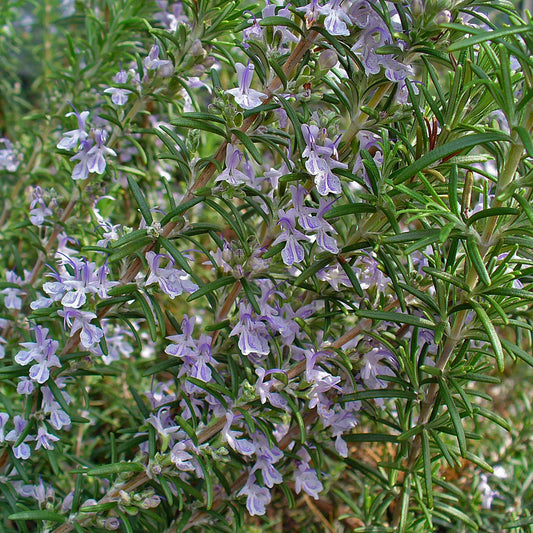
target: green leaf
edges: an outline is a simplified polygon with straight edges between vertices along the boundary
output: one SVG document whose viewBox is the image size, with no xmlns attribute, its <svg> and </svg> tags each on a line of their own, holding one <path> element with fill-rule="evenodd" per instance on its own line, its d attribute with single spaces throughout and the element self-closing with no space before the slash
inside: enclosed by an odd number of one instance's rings
<svg viewBox="0 0 533 533">
<path fill-rule="evenodd" d="M 455 153 L 487 143 L 499 141 L 509 141 L 509 136 L 499 132 L 490 132 L 490 133 L 467 135 L 440 146 L 427 153 L 410 165 L 402 170 L 393 174 L 392 177 L 395 183 L 401 183 L 413 177 L 419 172 L 440 160 Z"/>
<path fill-rule="evenodd" d="M 442 395 L 444 403 L 446 404 L 454 429 L 462 456 L 465 457 L 467 450 L 466 439 L 461 417 L 460 416 L 456 405 L 445 380 L 443 379 L 439 379 L 440 391 Z"/>
<path fill-rule="evenodd" d="M 290 19 L 280 16 L 271 16 L 263 18 L 259 22 L 259 26 L 284 26 L 290 28 L 298 34 L 303 36 L 304 34 L 301 28 L 294 22 Z"/>
<path fill-rule="evenodd" d="M 486 269 L 483 258 L 478 248 L 475 236 L 472 235 L 467 238 L 466 242 L 466 246 L 468 257 L 472 263 L 479 276 L 481 280 L 485 285 L 490 286 L 491 284 L 491 280 L 488 272 Z"/>
<path fill-rule="evenodd" d="M 136 238 L 138 239 L 125 245 L 115 251 L 110 255 L 108 260 L 110 263 L 114 263 L 126 257 L 137 253 L 144 249 L 149 244 L 153 243 L 153 239 L 148 236 Z"/>
<path fill-rule="evenodd" d="M 157 342 L 157 329 L 155 319 L 151 308 L 144 295 L 141 292 L 137 291 L 134 293 L 136 300 L 140 305 L 142 309 L 143 315 L 147 322 L 149 328 L 150 334 L 152 341 Z"/>
<path fill-rule="evenodd" d="M 179 205 L 174 209 L 173 209 L 168 213 L 165 216 L 161 221 L 161 225 L 164 226 L 169 222 L 175 217 L 180 215 L 195 205 L 199 204 L 205 200 L 205 196 L 198 196 L 184 203 Z"/>
<path fill-rule="evenodd" d="M 222 287 L 236 282 L 235 278 L 231 276 L 226 276 L 224 277 L 218 278 L 210 283 L 206 284 L 201 287 L 187 298 L 187 301 L 192 301 L 201 297 L 209 293 L 211 293 Z"/>
<path fill-rule="evenodd" d="M 510 522 L 505 523 L 502 527 L 505 529 L 512 529 L 521 527 L 533 524 L 533 516 L 522 518 L 521 519 Z"/>
<path fill-rule="evenodd" d="M 324 216 L 324 220 L 330 220 L 339 217 L 363 213 L 372 213 L 376 212 L 376 207 L 372 205 L 365 203 L 352 203 L 339 206 L 333 208 L 328 211 Z"/>
<path fill-rule="evenodd" d="M 343 440 L 350 442 L 386 442 L 397 443 L 399 439 L 394 435 L 375 433 L 353 433 L 351 434 L 343 435 Z"/>
<path fill-rule="evenodd" d="M 233 128 L 231 130 L 231 134 L 235 135 L 245 147 L 248 152 L 253 158 L 260 166 L 263 162 L 263 156 L 259 152 L 252 141 L 248 135 L 239 129 Z"/>
<path fill-rule="evenodd" d="M 316 273 L 327 266 L 331 262 L 331 258 L 328 257 L 314 263 L 308 267 L 298 276 L 294 282 L 294 285 L 297 286 L 301 285 L 303 282 Z"/>
<path fill-rule="evenodd" d="M 120 462 L 118 463 L 110 464 L 92 468 L 80 469 L 71 470 L 72 473 L 77 473 L 100 477 L 105 477 L 110 475 L 128 472 L 140 472 L 144 471 L 144 467 L 141 463 L 127 462 Z"/>
<path fill-rule="evenodd" d="M 147 225 L 151 225 L 153 223 L 153 219 L 148 205 L 141 190 L 135 181 L 131 176 L 127 176 L 127 180 L 129 185 L 130 190 L 132 193 L 145 221 Z"/>
<path fill-rule="evenodd" d="M 210 115 L 211 118 L 210 121 L 203 120 L 182 118 L 182 117 L 173 120 L 171 124 L 175 126 L 193 130 L 197 129 L 209 132 L 222 137 L 225 139 L 226 137 L 226 133 L 225 129 L 220 128 L 216 126 L 212 123 L 212 116 Z"/>
<path fill-rule="evenodd" d="M 389 398 L 402 398 L 411 400 L 415 400 L 418 398 L 416 394 L 409 390 L 393 389 L 373 389 L 371 390 L 365 390 L 343 395 L 339 400 L 339 403 L 343 403 L 361 400 Z"/>
<path fill-rule="evenodd" d="M 116 507 L 117 506 L 117 502 L 115 501 L 111 501 L 113 502 L 108 502 L 99 504 L 89 505 L 85 507 L 81 507 L 78 512 L 85 513 L 98 512 L 107 511 Z"/>
<path fill-rule="evenodd" d="M 243 277 L 239 280 L 247 297 L 248 301 L 251 305 L 254 311 L 259 315 L 261 315 L 261 310 L 258 303 L 256 298 L 253 292 L 252 286 L 247 279 Z"/>
<path fill-rule="evenodd" d="M 342 269 L 343 269 L 351 283 L 354 289 L 358 296 L 362 298 L 364 294 L 356 275 L 352 267 L 348 264 L 349 263 L 338 255 L 338 261 Z"/>
<path fill-rule="evenodd" d="M 524 361 L 528 364 L 533 367 L 533 356 L 515 344 L 507 340 L 502 338 L 501 342 L 504 348 L 512 355 L 518 357 Z"/>
<path fill-rule="evenodd" d="M 436 326 L 433 322 L 416 316 L 402 313 L 368 310 L 357 310 L 356 314 L 364 318 L 369 318 L 373 320 L 388 321 L 420 327 L 422 328 L 434 330 Z"/>
<path fill-rule="evenodd" d="M 489 41 L 494 41 L 503 37 L 520 33 L 526 34 L 529 32 L 533 31 L 533 25 L 523 26 L 517 26 L 496 31 L 488 32 L 483 30 L 479 31 L 465 26 L 461 24 L 457 24 L 447 23 L 440 26 L 447 28 L 457 30 L 462 32 L 474 34 L 472 37 L 452 43 L 447 50 L 450 52 L 456 51 L 465 48 L 470 48 L 474 45 Z"/>
<path fill-rule="evenodd" d="M 54 512 L 47 510 L 30 510 L 11 514 L 8 517 L 9 520 L 19 521 L 17 520 L 52 521 L 62 523 L 66 522 L 66 517 Z"/>
<path fill-rule="evenodd" d="M 510 215 L 519 216 L 520 212 L 517 208 L 503 207 L 499 207 L 497 208 L 490 208 L 479 211 L 474 214 L 467 219 L 466 224 L 469 225 L 481 219 L 489 217 L 501 216 Z"/>
<path fill-rule="evenodd" d="M 462 289 L 463 290 L 468 293 L 470 292 L 470 288 L 465 281 L 447 272 L 437 270 L 431 267 L 423 267 L 423 271 L 428 274 L 436 278 L 451 284 Z"/>
<path fill-rule="evenodd" d="M 521 126 L 515 126 L 513 129 L 517 132 L 521 139 L 525 149 L 529 157 L 533 157 L 533 143 L 531 134 L 525 128 Z"/>
<path fill-rule="evenodd" d="M 503 372 L 504 368 L 504 354 L 500 338 L 493 324 L 484 308 L 477 302 L 472 299 L 470 302 L 485 330 L 488 336 L 494 351 L 499 372 Z"/>
<path fill-rule="evenodd" d="M 424 428 L 421 433 L 422 445 L 422 454 L 424 474 L 424 478 L 426 490 L 426 496 L 428 501 L 428 505 L 431 509 L 433 506 L 433 500 L 432 469 L 431 458 L 430 445 L 429 440 L 428 431 Z"/>
<path fill-rule="evenodd" d="M 437 505 L 436 503 L 434 508 L 446 515 L 454 518 L 462 522 L 470 527 L 472 531 L 478 531 L 478 526 L 469 516 L 459 509 L 443 503 L 442 501 L 439 501 Z"/>
</svg>

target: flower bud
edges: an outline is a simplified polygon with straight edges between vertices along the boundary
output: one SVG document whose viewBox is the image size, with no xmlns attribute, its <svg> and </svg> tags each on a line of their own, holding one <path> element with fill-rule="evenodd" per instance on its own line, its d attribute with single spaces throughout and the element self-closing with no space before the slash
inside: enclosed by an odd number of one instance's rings
<svg viewBox="0 0 533 533">
<path fill-rule="evenodd" d="M 201 56 L 206 54 L 206 52 L 202 45 L 201 41 L 197 38 L 192 44 L 190 49 L 189 50 L 190 55 L 195 56 L 193 57 Z"/>
<path fill-rule="evenodd" d="M 435 18 L 435 24 L 439 25 L 451 22 L 452 18 L 451 12 L 449 10 L 445 10 L 440 12 L 439 12 Z"/>
<path fill-rule="evenodd" d="M 318 60 L 319 65 L 322 70 L 328 70 L 332 68 L 336 65 L 338 61 L 338 57 L 335 51 L 331 49 L 324 49 L 320 54 Z"/>
<path fill-rule="evenodd" d="M 411 12 L 414 17 L 418 17 L 422 15 L 424 11 L 424 4 L 423 0 L 412 0 L 411 3 Z"/>
</svg>

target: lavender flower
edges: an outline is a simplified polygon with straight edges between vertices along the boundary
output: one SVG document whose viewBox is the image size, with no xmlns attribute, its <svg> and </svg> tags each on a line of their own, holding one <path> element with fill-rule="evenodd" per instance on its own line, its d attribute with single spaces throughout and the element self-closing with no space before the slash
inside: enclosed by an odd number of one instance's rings
<svg viewBox="0 0 533 533">
<path fill-rule="evenodd" d="M 6 441 L 14 443 L 18 441 L 26 428 L 28 421 L 16 414 L 13 420 L 14 425 L 14 429 L 9 432 L 5 437 Z M 30 447 L 27 442 L 35 439 L 27 434 L 23 441 L 17 446 L 13 448 L 13 452 L 16 458 L 26 460 L 30 457 L 31 453 Z"/>
<path fill-rule="evenodd" d="M 322 8 L 319 3 L 319 0 L 311 0 L 311 2 L 301 7 L 296 8 L 297 11 L 305 12 L 306 25 L 308 29 L 316 22 L 321 13 Z"/>
<path fill-rule="evenodd" d="M 262 368 L 256 368 L 255 372 L 258 377 L 258 379 L 255 385 L 256 391 L 259 395 L 262 404 L 265 404 L 267 400 L 272 406 L 284 409 L 287 405 L 287 400 L 280 394 L 275 392 L 271 392 L 271 388 L 276 384 L 279 383 L 277 379 L 272 379 L 265 383 L 264 378 L 273 372 L 283 372 L 279 369 L 273 369 L 266 371 Z"/>
<path fill-rule="evenodd" d="M 271 502 L 271 495 L 268 489 L 255 484 L 256 479 L 254 474 L 250 474 L 246 483 L 236 496 L 246 495 L 247 497 L 246 506 L 248 511 L 251 516 L 258 515 L 264 515 L 266 511 L 266 506 Z"/>
<path fill-rule="evenodd" d="M 233 89 L 226 90 L 225 92 L 234 96 L 236 103 L 244 109 L 251 109 L 263 104 L 261 98 L 267 98 L 266 94 L 260 92 L 250 88 L 253 76 L 254 66 L 249 60 L 247 67 L 240 63 L 236 64 L 238 79 L 238 87 Z"/>
<path fill-rule="evenodd" d="M 146 252 L 146 258 L 150 269 L 150 273 L 145 283 L 148 286 L 155 283 L 158 283 L 162 291 L 172 299 L 180 295 L 184 292 L 189 293 L 195 292 L 199 287 L 190 280 L 190 276 L 183 270 L 174 268 L 175 262 L 171 257 L 165 254 L 157 254 L 152 251 Z M 164 260 L 168 260 L 167 267 L 161 267 L 160 264 Z"/>
<path fill-rule="evenodd" d="M 10 172 L 15 172 L 19 166 L 20 162 L 11 142 L 6 138 L 0 138 L 0 143 L 4 144 L 5 148 L 0 149 L 0 170 L 6 170 Z"/>
<path fill-rule="evenodd" d="M 250 456 L 255 452 L 255 446 L 250 440 L 237 438 L 243 434 L 239 431 L 231 430 L 231 426 L 235 418 L 233 412 L 229 411 L 226 414 L 226 422 L 221 432 L 222 440 L 228 443 L 231 448 L 243 455 Z"/>
<path fill-rule="evenodd" d="M 57 148 L 67 150 L 71 150 L 87 139 L 88 134 L 85 130 L 86 126 L 86 121 L 89 115 L 89 111 L 84 111 L 80 113 L 74 108 L 74 112 L 70 112 L 65 115 L 67 117 L 76 116 L 78 123 L 78 128 L 64 133 L 62 138 L 57 145 Z"/>
<path fill-rule="evenodd" d="M 282 231 L 272 244 L 274 246 L 281 242 L 286 242 L 285 246 L 282 252 L 282 261 L 288 266 L 292 266 L 293 264 L 302 262 L 304 258 L 304 249 L 300 242 L 301 241 L 307 241 L 308 239 L 303 233 L 296 229 L 295 217 L 296 213 L 294 209 L 289 209 L 286 213 L 281 208 L 278 212 L 279 220 L 278 224 L 282 227 Z"/>
<path fill-rule="evenodd" d="M 20 310 L 22 306 L 22 300 L 21 296 L 25 292 L 19 288 L 13 287 L 8 287 L 1 290 L 0 294 L 5 294 L 4 305 L 7 309 L 15 309 Z M 22 279 L 13 271 L 6 271 L 6 282 L 20 286 L 22 283 Z"/>
<path fill-rule="evenodd" d="M 233 144 L 228 144 L 226 149 L 225 162 L 226 167 L 222 173 L 215 179 L 215 182 L 221 181 L 225 181 L 233 186 L 246 183 L 249 181 L 249 177 L 243 172 L 237 169 L 242 159 L 242 154 Z"/>
<path fill-rule="evenodd" d="M 37 435 L 35 439 L 36 443 L 35 450 L 41 449 L 41 447 L 47 450 L 52 450 L 55 448 L 53 443 L 59 440 L 59 437 L 52 434 L 47 431 L 46 426 L 39 426 Z"/>
<path fill-rule="evenodd" d="M 342 0 L 330 0 L 327 4 L 320 9 L 322 15 L 326 15 L 324 22 L 325 29 L 332 35 L 338 36 L 341 35 L 345 36 L 350 35 L 350 31 L 348 30 L 347 25 L 352 25 L 352 21 L 342 8 L 340 4 Z"/>
<path fill-rule="evenodd" d="M 64 325 L 70 327 L 70 332 L 71 336 L 80 330 L 80 343 L 86 348 L 91 348 L 99 342 L 103 336 L 103 330 L 90 322 L 98 316 L 95 313 L 84 311 L 78 309 L 66 307 L 64 310 L 59 310 L 58 314 L 64 317 Z"/>
<path fill-rule="evenodd" d="M 387 387 L 387 383 L 377 376 L 394 376 L 395 374 L 391 368 L 381 362 L 391 356 L 388 351 L 376 347 L 364 355 L 362 361 L 362 367 L 360 372 L 360 376 L 366 386 L 370 389 L 379 389 Z"/>
<path fill-rule="evenodd" d="M 132 91 L 127 89 L 111 87 L 104 90 L 104 94 L 105 93 L 111 94 L 111 99 L 114 104 L 118 106 L 122 106 L 126 104 L 128 100 L 128 96 Z M 119 84 L 126 84 L 128 80 L 128 72 L 121 69 L 113 78 L 113 81 Z"/>
<path fill-rule="evenodd" d="M 269 336 L 267 329 L 263 322 L 254 318 L 252 314 L 251 306 L 242 302 L 239 307 L 239 321 L 235 327 L 231 331 L 230 336 L 239 335 L 238 345 L 243 355 L 255 354 L 260 355 L 267 355 L 270 351 L 268 342 Z"/>
<path fill-rule="evenodd" d="M 303 448 L 297 452 L 302 459 L 302 461 L 298 463 L 298 468 L 294 471 L 295 491 L 298 495 L 302 490 L 317 500 L 319 499 L 319 493 L 323 490 L 323 486 L 319 479 L 315 470 L 310 465 L 311 458 L 308 452 Z"/>
<path fill-rule="evenodd" d="M 42 384 L 48 380 L 50 375 L 50 368 L 57 367 L 61 367 L 60 359 L 55 355 L 60 343 L 52 339 L 48 338 L 48 329 L 38 325 L 33 328 L 36 342 L 24 342 L 20 345 L 27 349 L 19 351 L 15 357 L 15 362 L 20 365 L 25 366 L 34 361 L 36 364 L 32 365 L 30 369 L 29 376 L 31 380 Z"/>
<path fill-rule="evenodd" d="M 337 144 L 341 138 L 334 142 L 328 139 L 326 130 L 321 130 L 315 125 L 302 124 L 302 131 L 306 144 L 302 157 L 307 159 L 305 165 L 306 169 L 315 179 L 315 184 L 319 193 L 324 196 L 328 194 L 339 194 L 341 191 L 341 186 L 339 178 L 331 171 L 335 168 L 347 168 L 347 165 L 332 158 L 337 156 Z"/>
<path fill-rule="evenodd" d="M 172 61 L 168 60 L 163 60 L 159 59 L 159 47 L 156 43 L 150 50 L 149 54 L 144 60 L 144 68 L 147 70 L 158 70 L 158 75 L 162 77 L 168 77 L 172 75 L 174 67 Z"/>
<path fill-rule="evenodd" d="M 46 217 L 52 215 L 53 213 L 52 209 L 47 205 L 43 197 L 43 192 L 40 186 L 36 186 L 32 192 L 33 197 L 32 201 L 30 205 L 30 222 L 34 225 L 40 227 L 46 221 Z"/>
<path fill-rule="evenodd" d="M 96 129 L 93 134 L 96 144 L 89 149 L 86 155 L 87 156 L 86 163 L 88 172 L 93 172 L 101 175 L 105 172 L 106 165 L 105 155 L 109 155 L 116 156 L 116 152 L 110 148 L 106 147 L 104 144 L 107 138 L 107 133 L 101 129 Z"/>
</svg>

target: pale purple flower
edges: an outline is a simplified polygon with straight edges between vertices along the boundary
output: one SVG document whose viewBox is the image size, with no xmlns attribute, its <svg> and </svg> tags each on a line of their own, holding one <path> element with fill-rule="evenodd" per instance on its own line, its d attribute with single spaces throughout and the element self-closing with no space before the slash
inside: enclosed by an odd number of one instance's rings
<svg viewBox="0 0 533 533">
<path fill-rule="evenodd" d="M 4 306 L 8 309 L 15 309 L 20 310 L 22 305 L 22 299 L 21 297 L 25 292 L 19 288 L 13 287 L 6 287 L 0 291 L 0 294 L 5 294 L 4 302 Z M 6 271 L 6 282 L 20 286 L 22 283 L 22 279 L 13 271 Z"/>
<path fill-rule="evenodd" d="M 39 426 L 37 435 L 35 439 L 36 443 L 35 450 L 41 449 L 41 447 L 47 450 L 52 450 L 55 448 L 53 443 L 59 440 L 59 437 L 52 434 L 47 431 L 46 426 Z"/>
<path fill-rule="evenodd" d="M 7 413 L 1 412 L 0 413 L 0 443 L 3 443 L 5 440 L 5 426 L 8 420 L 9 420 L 9 416 Z"/>
<path fill-rule="evenodd" d="M 81 259 L 64 255 L 62 258 L 62 265 L 68 264 L 73 271 L 72 275 L 69 270 L 65 269 L 62 275 L 55 273 L 49 275 L 55 277 L 57 281 L 53 282 L 47 282 L 43 285 L 43 289 L 52 301 L 56 301 L 61 300 L 61 304 L 66 307 L 80 308 L 86 303 L 88 294 L 96 294 L 102 298 L 108 298 L 108 290 L 117 285 L 119 283 L 107 279 L 109 272 L 109 267 L 105 264 L 98 268 L 95 263 L 90 262 L 83 258 Z"/>
<path fill-rule="evenodd" d="M 62 138 L 57 145 L 57 148 L 67 150 L 71 150 L 87 139 L 88 134 L 85 130 L 86 126 L 86 121 L 89 115 L 89 111 L 82 111 L 80 114 L 75 108 L 74 112 L 70 112 L 65 115 L 67 117 L 76 116 L 78 123 L 78 129 L 68 131 L 64 133 Z"/>
<path fill-rule="evenodd" d="M 52 209 L 47 205 L 43 197 L 43 192 L 40 186 L 36 186 L 32 193 L 33 197 L 32 201 L 30 205 L 30 222 L 34 225 L 40 227 L 46 221 L 46 217 L 52 215 L 53 213 Z M 52 202 L 49 204 L 52 205 Z"/>
<path fill-rule="evenodd" d="M 320 9 L 321 14 L 325 15 L 324 26 L 327 31 L 332 35 L 337 36 L 341 35 L 346 36 L 350 35 L 350 31 L 348 30 L 347 25 L 352 25 L 352 21 L 342 8 L 340 4 L 342 0 L 331 0 Z"/>
<path fill-rule="evenodd" d="M 493 499 L 499 495 L 497 491 L 493 490 L 488 483 L 488 479 L 485 474 L 481 474 L 480 478 L 480 482 L 478 486 L 478 489 L 481 494 L 482 508 L 485 509 L 491 509 Z"/>
<path fill-rule="evenodd" d="M 49 387 L 47 386 L 42 386 L 41 388 L 42 398 L 41 407 L 44 413 L 50 415 L 49 421 L 54 429 L 59 430 L 65 426 L 69 426 L 71 422 L 69 415 L 64 411 L 62 410 L 60 405 L 56 400 Z M 70 396 L 65 391 L 61 390 L 61 394 L 68 405 L 72 400 Z M 62 379 L 56 379 L 56 383 L 60 389 L 64 388 L 65 384 Z"/>
<path fill-rule="evenodd" d="M 242 431 L 231 430 L 231 426 L 234 420 L 234 415 L 230 410 L 226 414 L 226 422 L 221 432 L 222 440 L 228 443 L 232 449 L 243 455 L 249 456 L 255 453 L 255 447 L 253 443 L 247 439 L 237 438 L 242 435 Z"/>
<path fill-rule="evenodd" d="M 251 474 L 248 479 L 244 487 L 239 492 L 236 496 L 246 495 L 247 497 L 246 506 L 248 511 L 251 516 L 258 515 L 264 515 L 266 511 L 266 506 L 271 500 L 271 495 L 269 490 L 265 487 L 261 487 L 255 484 L 256 479 L 255 475 Z"/>
<path fill-rule="evenodd" d="M 257 433 L 255 433 L 253 437 L 256 457 L 256 461 L 251 471 L 251 475 L 258 470 L 261 470 L 264 484 L 271 489 L 276 484 L 282 483 L 283 478 L 280 472 L 273 465 L 283 458 L 283 452 L 276 446 L 271 447 L 265 436 Z"/>
<path fill-rule="evenodd" d="M 72 337 L 80 329 L 80 343 L 86 348 L 90 348 L 100 342 L 103 335 L 103 330 L 90 322 L 97 317 L 96 313 L 82 311 L 78 309 L 68 307 L 58 311 L 59 315 L 64 317 L 64 325 L 70 327 L 70 333 Z"/>
<path fill-rule="evenodd" d="M 59 342 L 48 338 L 48 329 L 38 325 L 33 328 L 36 342 L 24 342 L 20 345 L 27 349 L 19 351 L 15 357 L 15 362 L 20 365 L 25 366 L 32 362 L 37 363 L 32 365 L 29 372 L 29 376 L 31 380 L 42 384 L 47 381 L 50 375 L 50 368 L 61 366 L 60 360 L 56 355 L 56 351 L 59 346 Z"/>
<path fill-rule="evenodd" d="M 241 184 L 248 183 L 249 177 L 243 172 L 237 169 L 242 159 L 242 153 L 232 144 L 228 144 L 226 149 L 225 162 L 225 168 L 221 174 L 220 173 L 214 182 L 225 181 L 234 186 Z"/>
<path fill-rule="evenodd" d="M 190 276 L 185 271 L 175 268 L 175 262 L 171 257 L 165 254 L 157 254 L 152 251 L 146 252 L 146 258 L 150 271 L 148 278 L 145 283 L 148 286 L 157 282 L 162 291 L 172 299 L 180 295 L 184 292 L 191 293 L 198 290 L 198 286 L 190 280 Z M 166 267 L 161 267 L 160 263 L 165 260 L 168 261 Z"/>
<path fill-rule="evenodd" d="M 249 48 L 249 44 L 245 41 L 252 40 L 261 40 L 263 36 L 264 29 L 260 26 L 257 18 L 252 14 L 252 24 L 253 25 L 243 30 L 243 43 L 244 48 Z"/>
<path fill-rule="evenodd" d="M 0 149 L 0 170 L 6 170 L 10 172 L 15 172 L 19 166 L 20 162 L 10 140 L 6 138 L 0 138 L 0 143 L 4 144 L 5 148 Z"/>
<path fill-rule="evenodd" d="M 301 241 L 306 241 L 309 239 L 303 233 L 296 229 L 295 217 L 296 213 L 294 209 L 290 209 L 286 212 L 282 209 L 278 210 L 279 221 L 282 231 L 274 241 L 272 247 L 281 242 L 286 242 L 285 246 L 282 252 L 282 259 L 285 265 L 292 266 L 293 264 L 302 262 L 304 258 L 304 249 L 300 242 Z"/>
<path fill-rule="evenodd" d="M 128 96 L 132 91 L 127 89 L 121 88 L 111 87 L 104 90 L 104 94 L 105 93 L 111 94 L 111 99 L 114 104 L 118 106 L 122 106 L 126 104 L 128 100 Z M 122 84 L 126 84 L 128 79 L 128 72 L 121 69 L 114 77 L 113 80 L 115 83 Z"/>
<path fill-rule="evenodd" d="M 79 161 L 75 166 L 72 173 L 72 179 L 77 181 L 78 180 L 86 180 L 89 176 L 89 169 L 88 167 L 89 157 L 88 153 L 91 148 L 92 144 L 92 140 L 88 139 L 81 142 L 79 152 L 70 158 L 71 161 Z"/>
<path fill-rule="evenodd" d="M 172 61 L 168 60 L 163 60 L 159 59 L 159 47 L 156 43 L 150 50 L 149 54 L 144 60 L 144 68 L 147 70 L 158 70 L 158 75 L 162 77 L 168 77 L 172 74 L 174 67 Z"/>
<path fill-rule="evenodd" d="M 269 335 L 265 325 L 262 321 L 255 319 L 252 314 L 251 306 L 242 302 L 239 307 L 239 320 L 232 330 L 230 336 L 239 335 L 238 345 L 243 355 L 255 354 L 262 355 L 267 355 L 270 351 L 269 342 Z"/>
<path fill-rule="evenodd" d="M 375 258 L 369 254 L 365 254 L 357 258 L 357 259 L 354 265 L 354 271 L 360 283 L 361 288 L 364 290 L 370 290 L 374 289 L 382 293 L 387 287 L 390 280 L 386 274 L 379 268 L 379 264 Z"/>
<path fill-rule="evenodd" d="M 182 332 L 183 333 L 172 336 L 166 338 L 174 343 L 169 345 L 164 351 L 168 354 L 180 358 L 191 357 L 196 347 L 196 343 L 192 335 L 194 328 L 196 317 L 190 318 L 185 314 L 181 324 Z"/>
<path fill-rule="evenodd" d="M 340 194 L 342 190 L 340 179 L 331 171 L 335 168 L 347 169 L 347 165 L 328 157 L 326 158 L 321 158 L 319 168 L 314 175 L 314 179 L 317 190 L 320 195 L 324 196 L 330 194 Z"/>
<path fill-rule="evenodd" d="M 273 16 L 283 17 L 291 20 L 292 16 L 288 5 L 281 7 L 281 9 L 276 9 L 279 7 L 274 3 L 270 3 L 269 0 L 266 0 L 266 5 L 262 11 L 262 17 L 265 18 Z M 298 38 L 293 34 L 287 26 L 273 26 L 273 33 L 281 36 L 280 43 L 281 45 L 285 45 L 291 42 L 298 42 Z"/>
<path fill-rule="evenodd" d="M 338 264 L 334 266 L 329 266 L 321 270 L 317 273 L 317 277 L 322 281 L 327 281 L 335 291 L 341 290 L 340 285 L 351 287 L 352 285 L 347 275 L 340 265 Z"/>
<path fill-rule="evenodd" d="M 387 388 L 388 382 L 382 380 L 379 376 L 394 376 L 395 374 L 393 370 L 381 361 L 387 361 L 390 354 L 382 348 L 374 348 L 363 356 L 360 376 L 367 388 L 372 389 L 378 389 Z"/>
<path fill-rule="evenodd" d="M 14 425 L 14 429 L 9 432 L 5 437 L 6 441 L 14 443 L 17 442 L 24 431 L 28 423 L 29 422 L 19 415 L 15 415 L 13 421 Z M 24 439 L 22 443 L 15 447 L 13 447 L 13 452 L 16 458 L 25 460 L 29 458 L 31 453 L 30 446 L 25 442 L 29 441 L 34 440 L 29 434 Z"/>
<path fill-rule="evenodd" d="M 287 401 L 281 394 L 271 391 L 272 387 L 280 382 L 274 378 L 266 382 L 264 381 L 265 377 L 274 372 L 283 372 L 279 369 L 272 369 L 268 371 L 258 366 L 255 371 L 258 379 L 255 385 L 256 391 L 259 395 L 262 404 L 265 404 L 267 400 L 272 406 L 284 409 L 287 405 Z"/>
<path fill-rule="evenodd" d="M 23 395 L 28 395 L 32 393 L 34 389 L 34 384 L 32 380 L 25 376 L 21 376 L 17 385 L 17 393 Z"/>
<path fill-rule="evenodd" d="M 263 104 L 261 98 L 267 98 L 266 94 L 260 92 L 250 88 L 253 76 L 254 66 L 250 61 L 246 67 L 240 63 L 236 64 L 238 79 L 238 87 L 233 89 L 226 90 L 225 92 L 234 96 L 236 103 L 244 109 L 252 109 Z"/>
<path fill-rule="evenodd" d="M 164 407 L 158 410 L 157 415 L 151 414 L 147 420 L 156 430 L 162 441 L 162 450 L 164 451 L 167 447 L 173 435 L 180 430 L 179 426 L 175 425 L 170 415 L 170 411 L 169 407 Z"/>
<path fill-rule="evenodd" d="M 305 163 L 306 169 L 314 178 L 318 193 L 324 196 L 328 194 L 339 194 L 341 191 L 340 179 L 331 171 L 335 168 L 347 168 L 346 164 L 332 158 L 337 156 L 337 145 L 341 138 L 333 141 L 328 138 L 326 129 L 320 129 L 315 125 L 303 124 L 301 128 L 306 143 L 306 147 L 302 153 L 302 157 L 307 159 Z"/>
<path fill-rule="evenodd" d="M 301 462 L 298 467 L 294 472 L 295 490 L 296 494 L 300 493 L 302 489 L 310 496 L 317 500 L 319 499 L 319 494 L 323 489 L 323 485 L 318 478 L 316 471 L 305 462 Z"/>
<path fill-rule="evenodd" d="M 306 25 L 308 29 L 316 22 L 321 13 L 322 8 L 319 3 L 319 0 L 311 0 L 311 2 L 302 7 L 296 8 L 297 11 L 305 12 Z"/>
<path fill-rule="evenodd" d="M 87 168 L 88 172 L 93 172 L 101 175 L 105 171 L 106 165 L 106 161 L 105 156 L 108 155 L 116 156 L 116 152 L 110 148 L 106 147 L 104 144 L 107 138 L 107 133 L 101 129 L 96 129 L 94 132 L 95 145 L 90 148 L 87 153 Z"/>
<path fill-rule="evenodd" d="M 170 453 L 170 458 L 172 462 L 178 470 L 187 472 L 188 471 L 201 471 L 201 467 L 195 457 L 186 450 L 193 450 L 193 445 L 190 439 L 186 439 L 188 440 L 177 442 L 173 447 Z"/>
</svg>

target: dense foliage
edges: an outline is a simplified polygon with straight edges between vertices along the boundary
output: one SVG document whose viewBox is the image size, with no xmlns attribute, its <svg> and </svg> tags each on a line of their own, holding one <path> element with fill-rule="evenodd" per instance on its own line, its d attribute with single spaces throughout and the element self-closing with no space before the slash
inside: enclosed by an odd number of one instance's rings
<svg viewBox="0 0 533 533">
<path fill-rule="evenodd" d="M 283 5 L 236 0 L 76 0 L 5 1 L 0 12 L 0 245 L 0 518 L 2 531 L 372 531 L 530 531 L 533 527 L 533 468 L 527 450 L 533 436 L 527 378 L 532 376 L 533 187 L 533 22 L 507 1 L 457 0 L 297 0 Z"/>
</svg>

